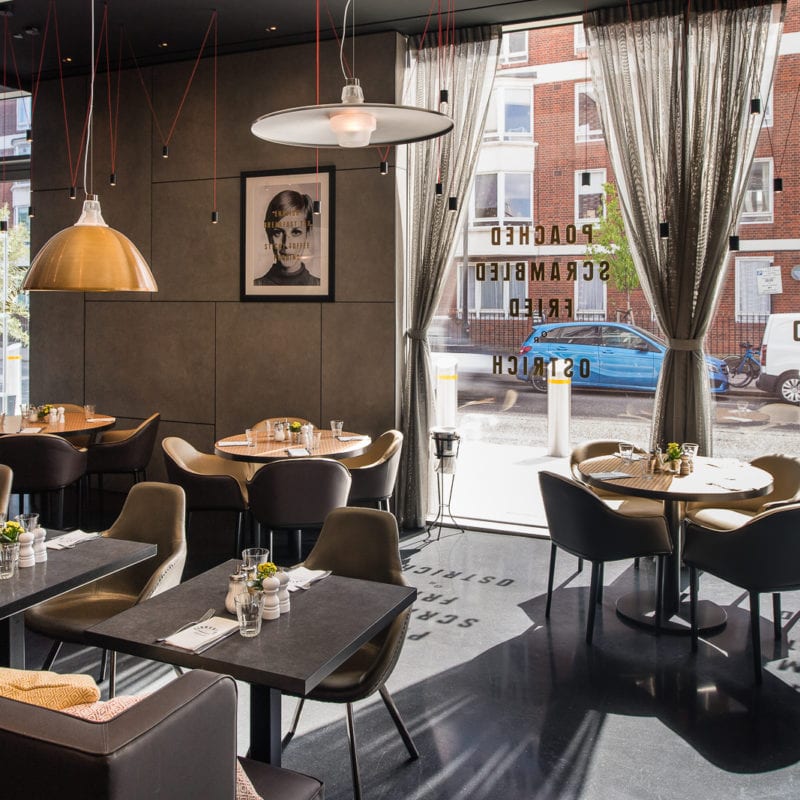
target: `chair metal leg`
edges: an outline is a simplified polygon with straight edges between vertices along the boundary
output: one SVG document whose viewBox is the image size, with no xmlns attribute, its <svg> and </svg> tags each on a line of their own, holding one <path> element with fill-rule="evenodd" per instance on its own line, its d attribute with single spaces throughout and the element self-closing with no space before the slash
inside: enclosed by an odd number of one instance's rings
<svg viewBox="0 0 800 800">
<path fill-rule="evenodd" d="M 242 541 L 245 511 L 239 511 L 237 515 L 237 519 L 235 539 L 235 548 L 234 558 L 240 558 L 243 547 L 242 546 Z"/>
<path fill-rule="evenodd" d="M 551 542 L 548 583 L 547 595 L 545 613 L 545 618 L 549 618 L 551 605 L 556 557 L 557 546 Z"/>
<path fill-rule="evenodd" d="M 588 614 L 586 636 L 586 641 L 590 646 L 592 642 L 596 608 L 597 603 L 595 601 L 598 590 L 599 569 L 600 563 L 592 561 L 592 567 L 590 589 L 589 595 L 590 599 L 588 610 Z"/>
<path fill-rule="evenodd" d="M 603 591 L 604 577 L 604 562 L 600 562 L 598 566 L 598 582 L 596 600 L 597 604 L 602 604 Z"/>
<path fill-rule="evenodd" d="M 419 758 L 419 753 L 390 694 L 384 683 L 379 689 L 380 695 L 409 753 L 410 759 L 415 759 Z"/>
<path fill-rule="evenodd" d="M 304 706 L 305 698 L 301 697 L 298 701 L 289 730 L 282 740 L 282 748 L 285 748 L 291 740 L 295 734 L 303 707 Z"/>
<path fill-rule="evenodd" d="M 109 671 L 109 699 L 115 698 L 116 686 L 116 677 L 117 655 L 116 651 L 110 651 L 109 658 L 109 662 L 110 666 Z"/>
<path fill-rule="evenodd" d="M 178 677 L 182 676 L 184 673 L 184 669 L 181 667 L 177 665 L 172 665 L 175 672 Z"/>
<path fill-rule="evenodd" d="M 108 666 L 108 650 L 103 648 L 101 656 L 101 662 L 100 666 L 98 683 L 102 683 L 106 679 Z"/>
<path fill-rule="evenodd" d="M 781 611 L 781 597 L 779 592 L 775 592 L 772 594 L 773 604 L 773 617 L 774 637 L 776 641 L 780 640 L 782 633 L 781 620 L 782 616 Z"/>
<path fill-rule="evenodd" d="M 584 565 L 584 560 L 581 556 L 578 559 L 578 570 L 577 570 L 579 573 L 583 571 Z"/>
<path fill-rule="evenodd" d="M 297 564 L 302 561 L 302 530 L 296 530 L 295 533 L 296 555 Z"/>
<path fill-rule="evenodd" d="M 634 559 L 634 568 L 635 570 L 639 570 L 640 568 L 640 560 L 638 557 Z"/>
<path fill-rule="evenodd" d="M 56 516 L 58 529 L 63 530 L 64 528 L 64 489 L 62 488 L 57 491 L 57 512 Z"/>
<path fill-rule="evenodd" d="M 690 565 L 690 607 L 691 629 L 691 648 L 692 652 L 697 652 L 698 646 L 698 625 L 697 616 L 698 594 L 698 571 L 696 567 Z"/>
<path fill-rule="evenodd" d="M 350 750 L 354 796 L 355 800 L 361 800 L 362 796 L 356 750 L 356 743 L 354 725 L 354 719 L 352 703 L 346 703 L 348 739 Z"/>
<path fill-rule="evenodd" d="M 664 580 L 664 556 L 658 555 L 656 561 L 656 597 L 655 620 L 655 629 L 657 634 L 660 633 L 663 620 L 662 619 Z"/>
<path fill-rule="evenodd" d="M 763 679 L 762 673 L 761 660 L 760 631 L 760 617 L 759 596 L 759 592 L 749 592 L 751 624 L 751 637 L 753 652 L 753 662 L 756 684 L 761 684 Z"/>
<path fill-rule="evenodd" d="M 61 640 L 54 642 L 42 666 L 42 670 L 49 671 L 52 667 L 57 657 L 63 643 Z"/>
</svg>

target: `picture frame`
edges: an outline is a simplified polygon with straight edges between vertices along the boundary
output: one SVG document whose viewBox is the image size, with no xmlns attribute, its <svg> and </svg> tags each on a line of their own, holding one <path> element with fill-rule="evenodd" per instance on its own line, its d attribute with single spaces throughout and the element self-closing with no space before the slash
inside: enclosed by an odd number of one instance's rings
<svg viewBox="0 0 800 800">
<path fill-rule="evenodd" d="M 331 166 L 315 168 L 241 172 L 241 301 L 334 302 L 334 190 L 335 168 Z"/>
</svg>

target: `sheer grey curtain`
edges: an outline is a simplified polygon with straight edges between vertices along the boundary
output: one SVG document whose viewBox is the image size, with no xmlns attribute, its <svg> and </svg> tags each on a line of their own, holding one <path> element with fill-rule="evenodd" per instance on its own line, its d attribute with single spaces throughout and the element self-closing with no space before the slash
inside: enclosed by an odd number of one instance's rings
<svg viewBox="0 0 800 800">
<path fill-rule="evenodd" d="M 449 112 L 454 121 L 454 129 L 448 136 L 409 146 L 408 159 L 409 188 L 408 253 L 406 289 L 407 323 L 402 394 L 401 421 L 404 441 L 397 495 L 398 517 L 406 527 L 421 527 L 425 524 L 428 498 L 429 442 L 433 403 L 427 331 L 438 304 L 454 247 L 455 236 L 462 218 L 467 212 L 465 207 L 477 160 L 498 57 L 501 31 L 498 25 L 457 31 L 453 48 L 438 49 L 433 35 L 410 42 L 409 92 L 419 107 L 438 108 L 441 88 L 449 91 Z M 449 196 L 457 197 L 458 211 L 447 210 Z M 437 180 L 443 184 L 443 195 L 434 193 Z"/>
<path fill-rule="evenodd" d="M 768 100 L 781 32 L 786 1 L 754 3 L 750 0 L 664 0 L 640 5 L 600 10 L 586 14 L 584 19 L 593 83 L 633 256 L 643 286 L 669 344 L 657 389 L 652 435 L 653 444 L 669 441 L 698 441 L 704 454 L 711 454 L 710 398 L 703 349 L 704 336 L 712 318 L 728 258 L 728 238 L 733 234 L 743 200 L 761 121 L 761 114 L 751 114 L 751 98 L 761 98 L 762 114 Z M 660 238 L 661 222 L 668 222 L 668 238 Z"/>
</svg>

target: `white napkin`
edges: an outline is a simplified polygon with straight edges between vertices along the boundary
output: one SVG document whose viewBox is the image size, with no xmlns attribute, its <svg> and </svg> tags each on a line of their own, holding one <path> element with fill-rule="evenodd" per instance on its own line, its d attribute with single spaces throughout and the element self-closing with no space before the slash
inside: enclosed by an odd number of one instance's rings
<svg viewBox="0 0 800 800">
<path fill-rule="evenodd" d="M 77 530 L 57 537 L 46 542 L 46 547 L 53 550 L 58 550 L 71 548 L 80 543 L 100 537 L 100 532 L 85 532 L 81 530 Z"/>
<path fill-rule="evenodd" d="M 248 446 L 248 442 L 245 440 L 237 440 L 235 441 L 230 441 L 218 442 L 217 445 L 218 447 L 239 446 Z"/>
<path fill-rule="evenodd" d="M 197 653 L 201 652 L 239 630 L 239 624 L 237 620 L 215 616 L 210 619 L 195 625 L 166 638 L 165 643 L 182 650 Z"/>
<path fill-rule="evenodd" d="M 294 447 L 292 448 L 288 448 L 286 452 L 290 457 L 294 457 L 309 456 L 310 452 L 306 448 L 302 447 Z"/>
<path fill-rule="evenodd" d="M 94 417 L 90 418 L 86 418 L 86 422 L 114 422 L 116 418 L 112 417 Z"/>
<path fill-rule="evenodd" d="M 625 472 L 613 471 L 609 471 L 607 472 L 601 472 L 589 473 L 590 477 L 600 480 L 609 480 L 636 477 Z"/>
<path fill-rule="evenodd" d="M 308 589 L 312 584 L 321 580 L 329 576 L 332 572 L 324 570 L 311 570 L 301 566 L 287 571 L 290 581 L 287 589 L 292 592 L 302 589 Z"/>
<path fill-rule="evenodd" d="M 19 433 L 28 434 L 35 434 L 40 432 L 43 430 L 43 426 L 38 427 L 26 427 L 21 429 Z"/>
<path fill-rule="evenodd" d="M 360 440 L 366 438 L 363 436 L 358 435 L 350 436 L 343 436 L 341 435 L 336 438 L 341 442 L 347 442 Z"/>
</svg>

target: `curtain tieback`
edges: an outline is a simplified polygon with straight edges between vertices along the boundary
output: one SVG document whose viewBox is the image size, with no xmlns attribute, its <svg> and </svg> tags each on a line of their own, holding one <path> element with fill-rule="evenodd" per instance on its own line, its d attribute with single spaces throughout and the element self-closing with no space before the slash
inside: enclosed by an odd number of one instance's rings
<svg viewBox="0 0 800 800">
<path fill-rule="evenodd" d="M 410 339 L 424 342 L 427 338 L 426 331 L 419 329 L 408 329 L 406 332 L 406 336 Z"/>
<path fill-rule="evenodd" d="M 702 350 L 703 339 L 671 339 L 667 339 L 669 348 L 678 351 L 697 351 Z"/>
</svg>

